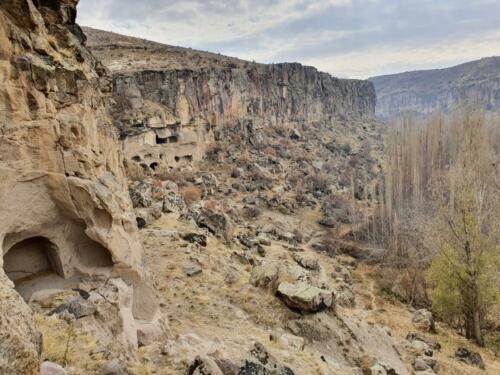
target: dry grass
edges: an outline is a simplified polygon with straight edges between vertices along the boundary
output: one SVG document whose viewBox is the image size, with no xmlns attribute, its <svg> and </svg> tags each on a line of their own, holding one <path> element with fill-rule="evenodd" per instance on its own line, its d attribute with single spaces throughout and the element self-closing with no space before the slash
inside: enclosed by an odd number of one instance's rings
<svg viewBox="0 0 500 375">
<path fill-rule="evenodd" d="M 71 367 L 77 370 L 71 372 L 72 375 L 76 375 L 99 374 L 98 370 L 104 361 L 102 354 L 94 354 L 95 349 L 99 346 L 96 339 L 79 331 L 73 324 L 54 317 L 48 317 L 42 314 L 38 314 L 33 317 L 37 327 L 41 332 L 43 336 L 43 359 L 60 364 L 65 367 Z"/>
</svg>

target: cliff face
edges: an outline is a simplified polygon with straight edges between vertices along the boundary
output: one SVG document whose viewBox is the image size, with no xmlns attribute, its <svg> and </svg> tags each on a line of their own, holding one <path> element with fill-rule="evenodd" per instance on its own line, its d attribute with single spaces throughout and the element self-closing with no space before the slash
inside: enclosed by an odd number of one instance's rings
<svg viewBox="0 0 500 375">
<path fill-rule="evenodd" d="M 83 34 L 75 22 L 77 0 L 48 1 L 40 0 L 3 0 L 0 4 L 0 210 L 2 217 L 0 228 L 0 244 L 2 251 L 0 263 L 2 298 L 17 300 L 11 280 L 21 293 L 23 282 L 38 275 L 53 275 L 54 282 L 82 275 L 107 277 L 120 276 L 137 287 L 141 287 L 140 246 L 136 238 L 136 226 L 127 192 L 121 150 L 115 130 L 109 119 L 103 94 L 109 87 L 99 76 L 99 66 L 93 56 L 82 46 Z M 38 373 L 37 350 L 37 336 L 24 341 L 17 334 L 28 335 L 33 329 L 17 330 L 16 325 L 30 325 L 25 307 L 3 302 L 0 311 L 2 352 L 1 373 Z M 10 355 L 3 352 L 4 348 L 17 348 Z M 4 271 L 11 281 L 3 276 Z"/>
<path fill-rule="evenodd" d="M 298 64 L 277 64 L 269 65 L 257 64 L 226 57 L 148 42 L 91 29 L 85 29 L 89 47 L 113 73 L 114 98 L 116 102 L 114 119 L 124 141 L 127 162 L 137 162 L 145 168 L 163 164 L 174 166 L 181 162 L 199 159 L 203 154 L 204 148 L 211 140 L 211 129 L 220 125 L 234 123 L 244 119 L 271 124 L 318 123 L 331 124 L 338 118 L 369 118 L 374 115 L 375 97 L 373 85 L 366 81 L 338 79 L 309 67 Z"/>
<path fill-rule="evenodd" d="M 369 78 L 374 83 L 377 94 L 377 115 L 387 118 L 397 115 L 403 112 L 409 112 L 418 115 L 427 115 L 437 110 L 448 111 L 457 105 L 470 104 L 477 105 L 489 111 L 498 111 L 500 107 L 500 57 L 491 57 L 445 69 L 419 71 Z"/>
</svg>

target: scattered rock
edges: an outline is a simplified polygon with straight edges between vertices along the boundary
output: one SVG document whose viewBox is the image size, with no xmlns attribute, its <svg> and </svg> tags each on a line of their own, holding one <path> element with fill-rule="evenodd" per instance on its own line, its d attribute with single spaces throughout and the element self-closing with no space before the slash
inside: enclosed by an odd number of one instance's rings
<svg viewBox="0 0 500 375">
<path fill-rule="evenodd" d="M 194 362 L 189 368 L 186 373 L 188 375 L 224 375 L 214 360 L 208 357 L 197 356 Z"/>
<path fill-rule="evenodd" d="M 42 363 L 40 370 L 40 375 L 67 375 L 67 373 L 64 369 L 64 368 L 57 364 L 50 362 L 47 361 Z"/>
<path fill-rule="evenodd" d="M 240 368 L 239 375 L 294 375 L 294 372 L 289 368 L 278 363 L 274 357 L 267 351 L 263 345 L 259 343 L 255 343 L 253 348 L 248 352 L 243 366 Z"/>
<path fill-rule="evenodd" d="M 478 367 L 483 370 L 485 369 L 485 365 L 481 356 L 478 352 L 475 352 L 468 349 L 464 347 L 460 347 L 456 350 L 455 355 L 455 357 L 461 361 L 470 365 Z"/>
<path fill-rule="evenodd" d="M 278 337 L 277 341 L 281 343 L 284 347 L 290 350 L 297 351 L 301 351 L 303 350 L 305 346 L 305 342 L 304 338 L 290 334 L 286 333 Z"/>
<path fill-rule="evenodd" d="M 243 173 L 243 169 L 241 168 L 233 168 L 233 170 L 231 172 L 231 177 L 233 178 L 237 178 L 241 177 L 241 176 Z"/>
<path fill-rule="evenodd" d="M 293 259 L 300 265 L 304 268 L 310 270 L 319 271 L 320 267 L 318 260 L 314 258 L 304 256 L 298 253 L 294 253 L 293 255 Z"/>
<path fill-rule="evenodd" d="M 167 213 L 171 213 L 173 212 L 178 213 L 183 213 L 186 209 L 186 205 L 184 199 L 175 191 L 167 191 L 163 199 L 162 208 L 162 212 Z"/>
<path fill-rule="evenodd" d="M 415 371 L 430 371 L 434 373 L 438 372 L 438 366 L 437 362 L 434 358 L 424 355 L 416 357 L 413 363 L 413 367 Z"/>
<path fill-rule="evenodd" d="M 438 350 L 442 349 L 440 343 L 436 339 L 432 337 L 426 336 L 418 332 L 411 332 L 407 334 L 406 339 L 411 342 L 416 341 L 420 341 L 426 344 L 431 348 L 434 350 Z"/>
<path fill-rule="evenodd" d="M 189 277 L 202 273 L 202 270 L 200 266 L 196 264 L 191 263 L 186 265 L 183 268 L 184 273 Z"/>
<path fill-rule="evenodd" d="M 227 240 L 229 236 L 230 226 L 229 220 L 225 215 L 206 208 L 202 208 L 199 212 L 195 214 L 195 221 L 199 227 L 206 228 L 213 234 L 223 239 Z"/>
<path fill-rule="evenodd" d="M 355 297 L 354 293 L 348 288 L 341 288 L 340 290 L 336 290 L 335 292 L 335 296 L 336 304 L 337 304 L 343 307 L 347 307 L 351 308 L 355 307 L 356 304 Z"/>
<path fill-rule="evenodd" d="M 409 345 L 407 347 L 408 351 L 412 353 L 417 356 L 425 354 L 426 355 L 431 356 L 433 355 L 433 351 L 428 344 L 422 341 L 418 340 L 411 340 L 413 341 L 408 341 Z"/>
<path fill-rule="evenodd" d="M 303 282 L 292 284 L 287 282 L 279 283 L 277 294 L 287 306 L 294 310 L 306 313 L 315 313 L 324 310 L 333 306 L 334 301 L 333 292 L 315 287 Z"/>
<path fill-rule="evenodd" d="M 105 363 L 102 369 L 102 375 L 127 375 L 127 372 L 125 364 L 118 359 L 116 358 L 110 360 Z"/>
<path fill-rule="evenodd" d="M 253 267 L 250 278 L 250 284 L 256 287 L 266 287 L 272 285 L 277 281 L 279 274 L 279 267 L 276 263 L 272 262 L 264 262 L 263 264 Z"/>
<path fill-rule="evenodd" d="M 319 224 L 328 228 L 334 228 L 336 223 L 335 219 L 331 217 L 325 216 L 321 218 L 318 221 Z"/>
<path fill-rule="evenodd" d="M 66 303 L 61 304 L 51 311 L 48 315 L 50 316 L 54 315 L 58 315 L 64 312 L 71 314 L 75 319 L 79 319 L 89 315 L 93 315 L 96 311 L 96 307 L 79 296 Z"/>
<path fill-rule="evenodd" d="M 429 367 L 423 357 L 424 356 L 420 356 L 414 359 L 413 368 L 417 371 L 424 371 L 429 369 Z"/>
<path fill-rule="evenodd" d="M 191 232 L 188 233 L 185 233 L 181 235 L 182 239 L 191 243 L 195 243 L 201 245 L 199 246 L 206 247 L 207 245 L 207 235 Z"/>
<path fill-rule="evenodd" d="M 299 131 L 295 129 L 292 129 L 290 136 L 290 139 L 295 140 L 299 140 L 301 139 L 301 135 Z"/>
<path fill-rule="evenodd" d="M 383 363 L 378 362 L 370 368 L 370 375 L 398 375 L 396 371 L 391 367 Z"/>
<path fill-rule="evenodd" d="M 412 318 L 412 321 L 415 326 L 416 327 L 421 330 L 428 332 L 435 332 L 435 324 L 434 319 L 432 314 L 429 310 L 425 309 L 420 309 L 415 312 Z"/>
<path fill-rule="evenodd" d="M 137 228 L 138 227 L 140 229 L 144 228 L 147 224 L 145 219 L 141 217 L 136 217 Z"/>
</svg>

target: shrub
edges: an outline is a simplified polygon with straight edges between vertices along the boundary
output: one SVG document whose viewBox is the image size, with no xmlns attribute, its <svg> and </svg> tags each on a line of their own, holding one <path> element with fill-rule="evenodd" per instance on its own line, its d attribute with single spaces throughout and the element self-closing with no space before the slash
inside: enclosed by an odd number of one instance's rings
<svg viewBox="0 0 500 375">
<path fill-rule="evenodd" d="M 192 204 L 202 199 L 202 193 L 201 189 L 195 186 L 188 186 L 181 189 L 181 194 L 185 202 L 188 207 L 192 206 Z"/>
</svg>

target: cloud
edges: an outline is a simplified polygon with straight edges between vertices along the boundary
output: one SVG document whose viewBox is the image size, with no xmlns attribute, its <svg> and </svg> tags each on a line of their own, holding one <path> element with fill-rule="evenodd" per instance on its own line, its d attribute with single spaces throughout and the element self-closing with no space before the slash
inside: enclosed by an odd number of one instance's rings
<svg viewBox="0 0 500 375">
<path fill-rule="evenodd" d="M 80 2 L 79 11 L 79 22 L 85 25 L 172 44 L 197 48 L 264 62 L 296 61 L 314 65 L 335 75 L 357 77 L 366 77 L 378 74 L 424 67 L 433 67 L 465 61 L 488 55 L 500 54 L 500 45 L 498 15 L 500 11 L 500 0 L 272 0 L 141 0 L 88 0 Z"/>
</svg>

